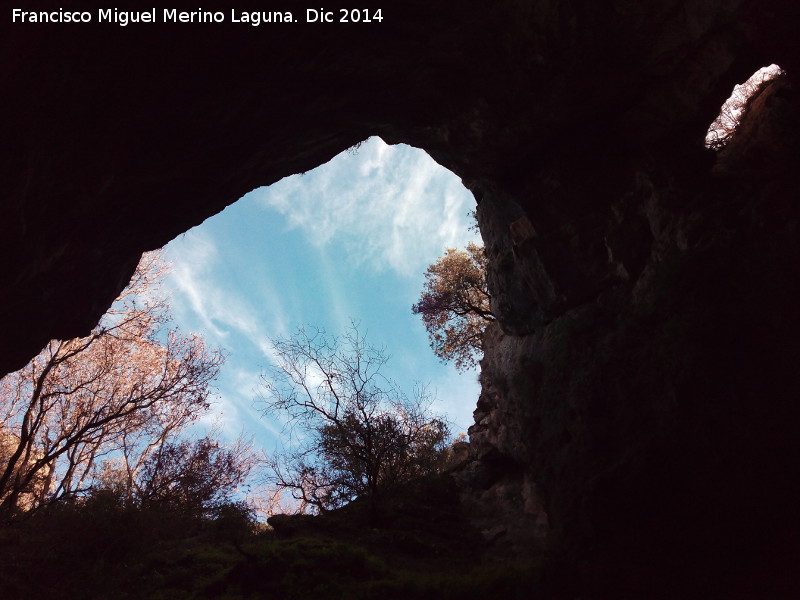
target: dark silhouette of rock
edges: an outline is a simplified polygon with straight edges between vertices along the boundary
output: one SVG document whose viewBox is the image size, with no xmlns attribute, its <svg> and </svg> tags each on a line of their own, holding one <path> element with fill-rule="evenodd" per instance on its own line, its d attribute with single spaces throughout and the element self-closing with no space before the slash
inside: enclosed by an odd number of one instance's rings
<svg viewBox="0 0 800 600">
<path fill-rule="evenodd" d="M 370 134 L 422 148 L 462 178 L 479 202 L 478 217 L 491 265 L 489 278 L 498 325 L 490 332 L 483 372 L 465 499 L 494 543 L 547 552 L 549 577 L 558 593 L 651 597 L 776 597 L 797 591 L 799 452 L 798 304 L 798 102 L 791 82 L 800 68 L 796 31 L 800 5 L 790 2 L 655 0 L 651 2 L 509 1 L 445 3 L 413 0 L 386 4 L 381 24 L 142 24 L 22 25 L 3 16 L 0 71 L 3 200 L 0 209 L 0 371 L 17 369 L 50 338 L 86 334 L 126 282 L 142 251 L 160 246 L 256 187 L 317 166 Z M 741 131 L 718 156 L 702 146 L 706 129 L 735 84 L 770 62 L 787 72 L 755 100 Z M 226 3 L 205 2 L 203 10 L 228 10 Z M 72 2 L 93 12 L 105 2 Z M 36 10 L 59 5 L 42 0 Z"/>
</svg>

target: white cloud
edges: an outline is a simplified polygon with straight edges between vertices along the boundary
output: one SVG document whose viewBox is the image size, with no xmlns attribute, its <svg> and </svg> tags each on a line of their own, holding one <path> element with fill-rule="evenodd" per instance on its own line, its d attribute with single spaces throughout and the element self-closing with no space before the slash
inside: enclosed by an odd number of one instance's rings
<svg viewBox="0 0 800 600">
<path fill-rule="evenodd" d="M 210 238 L 194 229 L 180 237 L 167 246 L 167 254 L 173 266 L 171 271 L 167 276 L 166 287 L 172 289 L 173 309 L 179 312 L 189 312 L 186 307 L 199 318 L 203 326 L 218 337 L 224 337 L 224 333 L 213 323 L 211 308 L 208 304 L 207 290 L 203 284 L 203 280 L 197 277 L 198 271 L 202 269 L 208 269 L 217 259 L 217 249 Z"/>
<path fill-rule="evenodd" d="M 173 266 L 164 283 L 165 288 L 171 292 L 172 307 L 176 320 L 183 330 L 194 330 L 200 333 L 211 346 L 218 346 L 231 355 L 224 366 L 217 384 L 218 397 L 212 409 L 200 422 L 207 428 L 216 425 L 221 427 L 224 436 L 232 439 L 239 435 L 244 424 L 263 446 L 271 444 L 280 436 L 281 425 L 264 418 L 252 404 L 261 386 L 261 370 L 265 365 L 276 362 L 275 352 L 270 343 L 267 326 L 274 335 L 286 335 L 287 327 L 279 296 L 273 288 L 262 285 L 258 288 L 259 298 L 250 297 L 244 287 L 226 285 L 220 279 L 223 261 L 218 248 L 211 236 L 199 229 L 194 229 L 169 244 L 166 249 Z M 253 309 L 253 303 L 271 308 L 267 314 Z"/>
<path fill-rule="evenodd" d="M 360 147 L 357 157 L 346 153 L 304 176 L 295 176 L 254 192 L 256 202 L 233 207 L 208 225 L 191 230 L 167 246 L 167 254 L 175 268 L 164 284 L 171 293 L 176 321 L 184 331 L 197 331 L 213 346 L 220 346 L 230 355 L 219 380 L 220 401 L 211 420 L 218 419 L 225 433 L 235 438 L 244 423 L 262 447 L 271 446 L 282 430 L 280 419 L 266 419 L 253 407 L 262 369 L 277 361 L 269 337 L 291 335 L 295 323 L 310 322 L 328 327 L 333 333 L 344 328 L 355 315 L 351 308 L 380 305 L 386 298 L 369 287 L 371 282 L 396 284 L 398 297 L 417 293 L 424 268 L 447 247 L 462 246 L 475 236 L 468 230 L 474 201 L 457 178 L 420 151 L 406 146 L 389 146 L 376 138 Z M 434 410 L 447 413 L 459 432 L 469 425 L 479 389 L 474 376 L 449 370 L 430 383 L 438 392 Z M 317 256 L 308 261 L 301 260 L 295 241 L 257 223 L 264 208 L 283 214 L 289 227 L 298 229 L 313 246 Z M 376 334 L 387 336 L 398 319 L 381 315 Z M 429 368 L 415 361 L 411 376 L 424 378 Z M 355 266 L 367 266 L 371 273 L 353 277 Z M 298 264 L 288 272 L 280 266 Z M 235 221 L 245 215 L 248 222 Z M 271 216 L 263 212 L 266 224 Z"/>
<path fill-rule="evenodd" d="M 219 273 L 218 251 L 211 237 L 195 228 L 166 246 L 168 255 L 173 263 L 173 270 L 167 275 L 165 286 L 171 290 L 173 310 L 184 324 L 196 321 L 204 336 L 210 343 L 227 347 L 232 343 L 231 334 L 242 336 L 269 358 L 270 354 L 266 341 L 268 337 L 259 315 L 242 289 L 232 289 L 214 278 L 214 274 Z M 261 293 L 268 295 L 267 302 L 272 308 L 272 329 L 281 334 L 286 329 L 278 294 L 271 290 L 262 289 Z"/>
<path fill-rule="evenodd" d="M 353 263 L 366 263 L 379 272 L 388 267 L 403 276 L 415 276 L 447 247 L 462 246 L 474 236 L 468 231 L 470 221 L 468 214 L 474 206 L 474 200 L 455 175 L 440 166 L 422 151 L 406 146 L 389 146 L 378 138 L 372 138 L 358 149 L 356 156 L 344 152 L 328 163 L 304 175 L 293 176 L 254 192 L 264 206 L 278 211 L 286 217 L 291 227 L 301 228 L 313 245 L 324 246 L 333 243 L 344 245 Z"/>
</svg>

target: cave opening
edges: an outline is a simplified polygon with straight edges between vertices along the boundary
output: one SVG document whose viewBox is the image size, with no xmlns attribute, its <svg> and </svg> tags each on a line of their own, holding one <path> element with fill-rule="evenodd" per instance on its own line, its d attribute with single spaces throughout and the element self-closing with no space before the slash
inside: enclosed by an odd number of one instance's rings
<svg viewBox="0 0 800 600">
<path fill-rule="evenodd" d="M 387 376 L 408 388 L 416 381 L 428 385 L 436 398 L 431 409 L 449 419 L 452 434 L 467 432 L 480 389 L 475 367 L 459 373 L 451 364 L 443 364 L 434 354 L 420 316 L 411 313 L 411 305 L 419 299 L 426 268 L 449 248 L 464 248 L 468 242 L 482 243 L 474 221 L 475 200 L 457 176 L 435 162 L 423 151 L 407 145 L 389 145 L 375 136 L 334 157 L 331 161 L 307 172 L 290 176 L 272 185 L 255 189 L 216 215 L 170 242 L 164 249 L 172 268 L 164 283 L 170 293 L 175 324 L 182 330 L 200 333 L 211 346 L 221 347 L 228 356 L 219 380 L 221 420 L 230 436 L 244 428 L 253 434 L 257 447 L 273 448 L 281 434 L 281 424 L 265 420 L 253 404 L 263 371 L 274 358 L 269 339 L 291 335 L 300 326 L 320 327 L 336 335 L 354 319 L 371 344 L 385 348 L 390 357 Z"/>
<path fill-rule="evenodd" d="M 549 522 L 546 572 L 561 597 L 796 597 L 798 544 L 797 403 L 798 310 L 797 103 L 784 80 L 769 83 L 750 101 L 751 111 L 728 107 L 732 120 L 710 128 L 707 153 L 698 140 L 744 64 L 765 56 L 796 72 L 798 3 L 767 9 L 759 2 L 631 3 L 467 3 L 455 11 L 443 4 L 412 1 L 380 27 L 247 28 L 15 26 L 3 52 L 7 197 L 0 210 L 4 256 L 0 300 L 4 339 L 0 365 L 15 369 L 53 336 L 85 335 L 118 291 L 141 251 L 160 246 L 256 186 L 319 164 L 372 131 L 422 146 L 468 181 L 479 200 L 502 329 L 483 366 L 484 386 L 482 436 L 471 436 L 477 467 L 471 486 L 495 542 L 513 552 L 504 533 L 524 529 L 541 493 Z M 255 218 L 225 231 L 259 255 L 235 267 L 225 256 L 229 247 L 192 232 L 184 235 L 198 269 L 223 266 L 223 292 L 246 280 L 262 285 L 251 306 L 205 289 L 176 261 L 188 302 L 206 310 L 196 319 L 224 342 L 243 335 L 247 352 L 262 356 L 256 307 L 280 316 L 301 305 L 304 323 L 367 297 L 355 286 L 369 282 L 412 320 L 404 293 L 365 277 L 380 246 L 406 230 L 348 228 L 353 239 L 337 236 L 327 207 L 311 203 L 294 224 L 273 204 L 274 231 Z M 5 569 L 24 597 L 58 595 L 46 585 L 62 568 L 64 588 L 91 597 L 96 573 L 124 571 L 117 543 L 97 543 L 103 563 L 70 544 L 38 543 L 28 567 Z M 247 584 L 282 574 L 281 562 L 254 567 L 250 556 L 224 571 Z M 159 579 L 167 564 L 159 557 L 129 575 L 133 583 Z M 470 598 L 501 590 L 457 573 Z M 248 401 L 253 393 L 244 370 L 229 386 Z M 197 563 L 198 580 L 210 581 L 204 564 L 187 555 L 174 558 L 176 568 Z M 311 261 L 298 262 L 294 234 L 312 247 Z M 378 203 L 382 223 L 394 223 L 397 208 Z M 495 469 L 499 453 L 515 457 L 514 468 Z M 362 260 L 357 270 L 343 254 L 353 246 Z M 463 590 L 435 582 L 437 588 L 456 597 Z M 390 309 L 378 302 L 369 305 L 381 319 Z M 85 564 L 76 586 L 68 568 Z M 23 552 L 3 558 L 0 564 L 15 565 Z M 433 358 L 422 334 L 420 354 Z M 129 556 L 147 555 L 144 543 Z M 290 576 L 308 580 L 308 568 Z M 271 286 L 260 273 L 274 270 Z"/>
<path fill-rule="evenodd" d="M 725 147 L 737 133 L 742 118 L 750 103 L 758 93 L 762 91 L 768 83 L 785 74 L 784 70 L 776 64 L 770 64 L 757 70 L 744 82 L 734 86 L 731 94 L 722 105 L 719 114 L 710 125 L 706 133 L 705 142 L 706 147 L 718 151 Z"/>
</svg>

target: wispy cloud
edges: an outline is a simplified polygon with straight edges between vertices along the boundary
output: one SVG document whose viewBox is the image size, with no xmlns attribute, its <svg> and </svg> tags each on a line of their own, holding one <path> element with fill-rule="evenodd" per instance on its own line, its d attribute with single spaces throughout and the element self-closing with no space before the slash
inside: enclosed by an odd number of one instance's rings
<svg viewBox="0 0 800 600">
<path fill-rule="evenodd" d="M 311 324 L 327 327 L 334 334 L 346 327 L 351 317 L 364 318 L 375 330 L 374 337 L 402 345 L 395 347 L 396 360 L 402 363 L 404 355 L 411 366 L 400 368 L 410 379 L 430 377 L 439 397 L 433 409 L 446 412 L 460 431 L 470 423 L 478 388 L 474 376 L 438 371 L 419 356 L 418 346 L 427 352 L 427 342 L 406 347 L 409 342 L 410 296 L 417 293 L 424 268 L 447 247 L 463 246 L 473 235 L 468 231 L 474 200 L 457 179 L 421 152 L 406 146 L 389 146 L 376 138 L 363 145 L 356 156 L 345 154 L 303 176 L 295 176 L 253 193 L 249 201 L 241 202 L 167 245 L 167 257 L 174 266 L 163 287 L 171 293 L 176 323 L 184 330 L 201 333 L 210 345 L 222 347 L 229 355 L 218 384 L 220 400 L 213 418 L 234 438 L 244 424 L 263 447 L 272 445 L 283 429 L 279 418 L 265 419 L 252 404 L 261 385 L 260 374 L 277 360 L 269 338 L 291 336 L 296 325 Z M 403 316 L 390 316 L 377 307 L 404 305 Z"/>
<path fill-rule="evenodd" d="M 231 344 L 233 335 L 244 337 L 248 342 L 260 350 L 267 358 L 271 355 L 265 342 L 268 337 L 262 317 L 252 306 L 251 302 L 257 299 L 249 298 L 239 289 L 234 289 L 221 283 L 215 275 L 219 272 L 219 252 L 213 240 L 208 234 L 193 229 L 167 246 L 168 255 L 174 266 L 166 279 L 165 286 L 171 293 L 173 310 L 182 322 L 198 327 L 212 344 L 225 347 Z M 270 293 L 270 305 L 273 309 L 273 329 L 280 331 L 285 329 L 278 295 Z"/>
<path fill-rule="evenodd" d="M 251 406 L 257 388 L 262 366 L 274 362 L 274 351 L 270 345 L 267 327 L 277 335 L 283 334 L 286 328 L 279 308 L 278 296 L 269 291 L 272 323 L 264 323 L 264 317 L 251 304 L 259 299 L 250 297 L 240 289 L 226 285 L 219 280 L 221 262 L 219 250 L 211 236 L 195 228 L 167 246 L 167 254 L 174 267 L 166 278 L 163 286 L 170 292 L 172 308 L 176 320 L 184 330 L 200 332 L 208 343 L 232 355 L 224 368 L 218 385 L 219 398 L 214 410 L 204 420 L 205 424 L 220 421 L 226 434 L 237 434 L 243 423 L 255 423 L 276 436 L 276 431 L 273 425 L 259 418 L 259 414 Z"/>
<path fill-rule="evenodd" d="M 366 263 L 378 271 L 388 268 L 406 277 L 416 274 L 446 247 L 463 245 L 470 238 L 468 213 L 474 206 L 474 201 L 455 175 L 442 168 L 424 153 L 406 146 L 389 146 L 377 138 L 372 138 L 359 148 L 357 156 L 345 153 L 307 174 L 290 177 L 267 188 L 262 188 L 253 192 L 264 206 L 282 213 L 291 227 L 302 228 L 311 244 L 323 246 L 335 243 L 344 246 L 350 260 L 356 263 Z"/>
</svg>

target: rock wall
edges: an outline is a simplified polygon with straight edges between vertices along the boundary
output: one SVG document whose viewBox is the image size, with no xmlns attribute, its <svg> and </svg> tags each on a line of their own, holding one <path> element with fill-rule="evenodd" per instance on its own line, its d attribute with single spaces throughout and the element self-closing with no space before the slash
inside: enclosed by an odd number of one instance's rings
<svg viewBox="0 0 800 600">
<path fill-rule="evenodd" d="M 491 279 L 501 325 L 488 331 L 486 356 L 482 362 L 482 392 L 470 434 L 475 461 L 468 473 L 468 501 L 495 520 L 479 522 L 494 541 L 554 550 L 554 560 L 580 566 L 585 591 L 707 597 L 727 594 L 760 597 L 785 593 L 799 584 L 789 573 L 798 548 L 797 500 L 800 496 L 796 461 L 800 448 L 797 431 L 799 384 L 792 361 L 800 355 L 798 297 L 797 131 L 800 124 L 795 91 L 785 76 L 771 83 L 754 98 L 736 136 L 718 156 L 699 150 L 685 156 L 600 152 L 586 160 L 557 157 L 529 177 L 524 194 L 486 193 L 478 211 L 492 266 Z M 521 223 L 510 207 L 504 221 L 488 202 L 517 207 L 520 197 L 527 201 Z"/>
<path fill-rule="evenodd" d="M 1 25 L 0 82 L 3 199 L 0 208 L 0 372 L 18 368 L 51 337 L 71 337 L 88 331 L 125 283 L 142 251 L 158 247 L 256 187 L 317 166 L 370 134 L 420 147 L 458 175 L 477 197 L 479 221 L 491 262 L 490 281 L 500 325 L 489 332 L 482 376 L 483 388 L 471 434 L 474 456 L 466 501 L 491 540 L 544 551 L 557 590 L 587 594 L 701 597 L 754 587 L 757 598 L 793 585 L 787 563 L 797 552 L 798 381 L 793 360 L 798 356 L 797 99 L 789 81 L 800 69 L 794 28 L 800 9 L 796 3 L 717 0 L 588 3 L 562 0 L 437 3 L 410 0 L 384 7 L 381 25 L 139 25 Z M 785 68 L 789 77 L 761 93 L 736 139 L 720 156 L 702 148 L 705 130 L 735 83 L 772 61 Z M 203 9 L 230 10 L 228 3 L 209 1 Z M 103 3 L 81 0 L 74 7 L 94 10 Z M 42 0 L 37 9 L 59 4 Z"/>
</svg>

